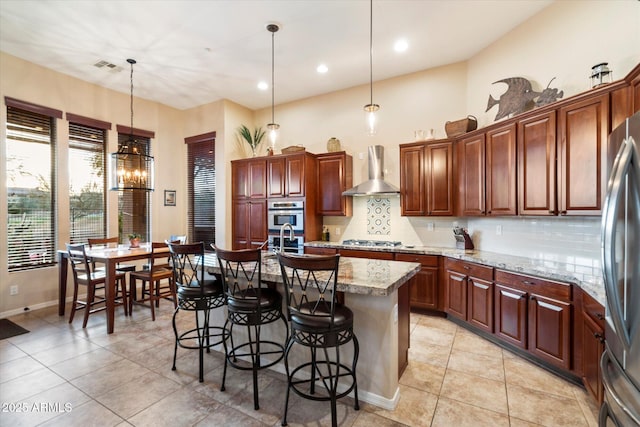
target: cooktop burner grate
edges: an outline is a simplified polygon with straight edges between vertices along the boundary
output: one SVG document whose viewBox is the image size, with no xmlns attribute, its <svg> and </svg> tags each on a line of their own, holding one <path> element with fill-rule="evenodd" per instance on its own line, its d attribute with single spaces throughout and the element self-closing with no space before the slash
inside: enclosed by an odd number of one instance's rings
<svg viewBox="0 0 640 427">
<path fill-rule="evenodd" d="M 353 246 L 384 247 L 395 247 L 403 245 L 398 241 L 387 241 L 371 240 L 367 240 L 350 239 L 342 241 L 343 245 L 349 246 Z"/>
</svg>

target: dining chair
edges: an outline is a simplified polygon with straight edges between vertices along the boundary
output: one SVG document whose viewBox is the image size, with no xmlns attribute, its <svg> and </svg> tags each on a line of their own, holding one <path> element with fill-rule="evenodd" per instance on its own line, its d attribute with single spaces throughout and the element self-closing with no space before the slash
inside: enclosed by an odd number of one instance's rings
<svg viewBox="0 0 640 427">
<path fill-rule="evenodd" d="M 83 328 L 85 328 L 90 314 L 106 309 L 106 295 L 97 295 L 96 291 L 100 290 L 104 291 L 106 280 L 105 270 L 93 270 L 93 266 L 86 254 L 85 244 L 66 244 L 68 258 L 71 264 L 72 268 L 74 284 L 73 299 L 69 321 L 69 323 L 72 323 L 77 309 L 84 308 L 84 313 Z M 116 272 L 116 304 L 124 306 L 125 315 L 128 314 L 127 306 L 126 277 L 124 272 Z M 78 294 L 80 285 L 86 286 L 86 300 L 80 300 Z"/>
<path fill-rule="evenodd" d="M 145 302 L 149 302 L 149 306 L 151 310 L 152 321 L 155 321 L 155 308 L 159 306 L 160 299 L 168 299 L 172 301 L 175 309 L 177 305 L 176 291 L 174 280 L 173 270 L 166 259 L 171 255 L 165 250 L 168 249 L 168 242 L 151 242 L 151 253 L 149 257 L 148 262 L 143 269 L 129 273 L 129 312 L 132 313 L 133 304 L 144 305 Z M 142 294 L 140 299 L 137 298 L 137 280 L 142 281 Z M 167 286 L 160 286 L 164 282 Z"/>
<path fill-rule="evenodd" d="M 356 368 L 359 352 L 359 344 L 353 329 L 354 316 L 350 309 L 337 301 L 336 288 L 338 274 L 340 255 L 296 255 L 279 252 L 277 255 L 284 284 L 291 332 L 286 348 L 284 362 L 287 379 L 287 387 L 282 425 L 286 427 L 290 389 L 302 397 L 310 400 L 330 402 L 332 426 L 337 426 L 337 399 L 343 398 L 353 391 L 355 400 L 354 409 L 359 410 L 357 387 Z M 292 367 L 289 358 L 294 343 L 311 349 L 309 358 Z M 349 366 L 340 360 L 340 347 L 353 341 L 353 357 Z M 323 393 L 316 390 L 316 386 L 324 387 Z M 335 353 L 331 354 L 330 349 L 334 349 Z"/>
<path fill-rule="evenodd" d="M 210 277 L 206 274 L 204 265 L 205 247 L 203 242 L 186 244 L 169 243 L 168 245 L 170 251 L 177 297 L 177 307 L 173 316 L 172 323 L 175 336 L 174 356 L 172 370 L 176 370 L 176 360 L 178 347 L 189 349 L 195 349 L 199 351 L 199 382 L 203 382 L 204 358 L 204 349 L 209 353 L 211 348 L 224 342 L 228 334 L 223 327 L 210 325 L 210 318 L 211 310 L 223 307 L 226 303 L 221 283 L 214 277 Z M 194 312 L 195 323 L 185 331 L 178 331 L 176 320 L 177 314 L 182 311 L 189 311 Z"/>
<path fill-rule="evenodd" d="M 287 321 L 282 312 L 282 295 L 275 289 L 263 286 L 261 274 L 261 249 L 225 250 L 213 245 L 219 263 L 223 287 L 226 298 L 228 316 L 225 325 L 229 332 L 230 347 L 224 341 L 226 357 L 222 384 L 225 384 L 227 363 L 236 369 L 252 371 L 253 381 L 254 409 L 259 410 L 258 371 L 272 366 L 279 362 L 284 356 L 285 345 L 289 330 Z M 285 333 L 282 343 L 264 337 L 263 326 L 281 320 L 283 321 Z M 234 326 L 246 327 L 246 335 L 234 334 Z M 248 359 L 250 365 L 244 363 Z"/>
</svg>

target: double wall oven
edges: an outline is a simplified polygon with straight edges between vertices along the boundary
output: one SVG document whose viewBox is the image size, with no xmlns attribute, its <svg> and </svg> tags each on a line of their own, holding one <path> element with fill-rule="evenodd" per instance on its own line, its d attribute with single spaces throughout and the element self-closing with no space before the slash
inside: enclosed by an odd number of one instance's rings
<svg viewBox="0 0 640 427">
<path fill-rule="evenodd" d="M 269 202 L 267 214 L 268 223 L 268 246 L 269 250 L 277 250 L 281 249 L 280 234 L 281 227 L 287 223 L 291 225 L 295 234 L 294 238 L 289 238 L 289 230 L 286 230 L 283 244 L 285 252 L 300 253 L 304 252 L 304 201 L 286 201 L 275 201 Z"/>
</svg>

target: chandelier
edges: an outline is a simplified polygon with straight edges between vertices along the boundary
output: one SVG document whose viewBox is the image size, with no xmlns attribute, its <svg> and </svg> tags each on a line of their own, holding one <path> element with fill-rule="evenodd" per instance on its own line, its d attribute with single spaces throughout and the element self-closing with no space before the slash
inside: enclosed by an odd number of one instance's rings
<svg viewBox="0 0 640 427">
<path fill-rule="evenodd" d="M 366 126 L 367 134 L 371 136 L 375 135 L 377 131 L 378 118 L 376 113 L 381 107 L 377 104 L 373 103 L 373 64 L 372 60 L 373 38 L 373 28 L 372 30 L 373 23 L 372 0 L 370 0 L 370 45 L 369 49 L 370 65 L 370 103 L 364 106 L 366 121 Z"/>
<path fill-rule="evenodd" d="M 111 190 L 135 190 L 154 191 L 153 175 L 154 165 L 154 157 L 147 155 L 147 145 L 138 141 L 134 138 L 133 115 L 133 66 L 137 62 L 133 59 L 126 59 L 131 66 L 130 83 L 130 100 L 131 122 L 129 139 L 124 143 L 119 145 L 118 152 L 111 154 L 110 172 L 111 186 Z"/>
<path fill-rule="evenodd" d="M 278 135 L 279 124 L 275 123 L 274 114 L 274 48 L 274 38 L 275 32 L 279 31 L 279 27 L 276 23 L 267 24 L 266 28 L 272 35 L 272 41 L 271 45 L 272 49 L 272 82 L 271 87 L 272 91 L 271 108 L 272 116 L 271 123 L 267 124 L 267 128 L 269 129 L 269 137 L 271 145 L 272 152 L 276 153 L 275 152 L 275 146 Z"/>
</svg>

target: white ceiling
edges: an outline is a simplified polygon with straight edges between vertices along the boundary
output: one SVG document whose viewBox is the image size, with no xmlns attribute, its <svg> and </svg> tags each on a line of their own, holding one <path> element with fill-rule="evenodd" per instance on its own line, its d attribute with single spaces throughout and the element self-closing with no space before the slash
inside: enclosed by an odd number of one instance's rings
<svg viewBox="0 0 640 427">
<path fill-rule="evenodd" d="M 282 27 L 275 35 L 275 103 L 278 104 L 369 83 L 369 0 L 161 0 L 0 0 L 0 50 L 59 72 L 117 91 L 129 93 L 130 78 L 128 58 L 137 60 L 134 70 L 134 95 L 181 109 L 189 108 L 226 98 L 252 109 L 271 106 L 271 91 L 257 90 L 258 80 L 271 81 L 271 35 L 264 26 L 269 22 L 276 22 Z M 373 77 L 375 81 L 466 60 L 550 4 L 553 0 L 373 0 Z M 393 51 L 393 44 L 401 36 L 409 41 L 409 50 L 401 55 Z M 329 73 L 321 75 L 314 70 L 321 61 L 329 67 Z M 115 64 L 116 69 L 94 67 L 100 60 Z"/>
</svg>

